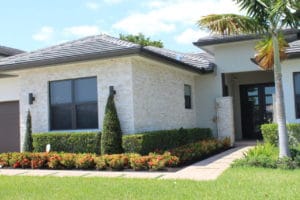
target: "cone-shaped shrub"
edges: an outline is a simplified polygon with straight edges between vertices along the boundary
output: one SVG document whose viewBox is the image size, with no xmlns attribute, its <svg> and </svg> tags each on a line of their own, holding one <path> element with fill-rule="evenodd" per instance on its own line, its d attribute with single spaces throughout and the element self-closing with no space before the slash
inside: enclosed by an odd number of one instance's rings
<svg viewBox="0 0 300 200">
<path fill-rule="evenodd" d="M 32 132 L 32 128 L 31 115 L 29 110 L 27 114 L 26 125 L 26 130 L 24 142 L 23 149 L 24 152 L 32 152 L 33 150 L 33 143 Z"/>
<path fill-rule="evenodd" d="M 102 155 L 107 154 L 116 154 L 121 153 L 123 152 L 122 143 L 122 133 L 114 101 L 114 95 L 110 94 L 108 98 L 105 110 L 105 114 L 103 124 L 103 128 L 101 136 L 101 153 Z"/>
</svg>

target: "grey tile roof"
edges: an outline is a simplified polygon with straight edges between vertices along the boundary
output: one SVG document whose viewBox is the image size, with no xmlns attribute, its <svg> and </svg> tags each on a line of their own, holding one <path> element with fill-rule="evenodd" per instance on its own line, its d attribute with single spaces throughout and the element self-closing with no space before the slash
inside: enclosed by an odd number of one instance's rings
<svg viewBox="0 0 300 200">
<path fill-rule="evenodd" d="M 295 57 L 300 57 L 300 40 L 295 41 L 288 44 L 291 46 L 287 48 L 286 51 L 286 52 L 290 58 Z"/>
<path fill-rule="evenodd" d="M 24 51 L 17 49 L 9 47 L 3 46 L 0 45 L 0 55 L 7 56 L 11 56 L 16 55 L 22 53 L 24 53 Z"/>
<path fill-rule="evenodd" d="M 93 59 L 132 54 L 140 53 L 153 54 L 159 57 L 183 66 L 187 69 L 199 72 L 210 71 L 212 70 L 212 63 L 210 66 L 209 61 L 205 60 L 205 57 L 189 56 L 165 49 L 161 49 L 154 47 L 143 47 L 139 45 L 103 34 L 101 35 L 91 36 L 46 48 L 5 58 L 0 60 L 0 70 L 10 70 L 24 68 L 39 67 L 47 65 Z M 179 55 L 183 55 L 181 59 L 177 59 Z"/>
<path fill-rule="evenodd" d="M 219 44 L 226 43 L 242 41 L 250 40 L 259 39 L 263 37 L 263 35 L 259 35 L 252 34 L 248 35 L 213 35 L 201 38 L 197 41 L 193 43 L 194 45 L 199 47 L 203 46 Z M 298 39 L 300 39 L 299 37 L 300 31 L 299 29 L 287 29 L 283 31 L 283 32 L 288 42 L 294 41 Z"/>
<path fill-rule="evenodd" d="M 215 67 L 214 60 L 209 54 L 205 53 L 182 53 L 175 51 L 169 50 L 164 48 L 160 48 L 151 46 L 147 46 L 143 48 L 148 51 L 162 55 L 174 60 L 185 63 L 186 64 L 196 68 L 201 69 L 204 71 L 213 71 L 214 67 Z"/>
</svg>

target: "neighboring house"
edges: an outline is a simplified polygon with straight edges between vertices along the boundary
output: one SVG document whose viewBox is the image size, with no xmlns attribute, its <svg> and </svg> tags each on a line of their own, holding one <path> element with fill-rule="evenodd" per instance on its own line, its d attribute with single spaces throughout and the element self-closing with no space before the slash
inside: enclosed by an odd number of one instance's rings
<svg viewBox="0 0 300 200">
<path fill-rule="evenodd" d="M 0 60 L 0 76 L 16 76 L 5 83 L 7 88 L 12 88 L 2 93 L 4 98 L 0 102 L 15 100 L 19 101 L 20 113 L 20 123 L 10 124 L 16 127 L 20 126 L 20 145 L 24 136 L 27 110 L 31 111 L 33 132 L 63 131 L 78 130 L 101 130 L 104 116 L 104 110 L 109 92 L 109 87 L 113 86 L 116 91 L 115 101 L 122 130 L 126 134 L 155 130 L 181 128 L 206 127 L 211 128 L 216 136 L 224 135 L 220 129 L 220 125 L 222 121 L 225 128 L 233 126 L 229 134 L 235 134 L 236 139 L 254 139 L 259 138 L 258 125 L 272 119 L 272 95 L 274 91 L 273 73 L 260 71 L 256 65 L 249 60 L 254 54 L 254 46 L 259 36 L 212 37 L 200 39 L 195 45 L 210 53 L 185 54 L 155 47 L 145 47 L 105 35 L 99 35 L 73 41 L 43 49 L 6 58 Z M 295 41 L 287 51 L 290 58 L 283 63 L 283 76 L 288 122 L 296 122 L 300 115 L 300 98 L 294 102 L 294 79 L 296 96 L 300 96 L 300 75 L 292 72 L 300 70 L 300 48 L 298 31 L 285 32 L 290 41 Z M 224 115 L 217 115 L 219 107 L 216 103 L 216 98 L 231 95 L 234 102 L 229 102 L 233 107 L 233 113 L 230 119 L 230 108 L 223 109 Z M 9 97 L 9 92 L 13 92 L 17 96 Z M 6 132 L 7 140 L 13 133 Z M 295 113 L 295 104 L 298 109 L 299 113 Z M 232 99 L 224 97 L 226 101 Z"/>
<path fill-rule="evenodd" d="M 18 82 L 13 76 L 5 74 L 0 73 L 0 152 L 7 150 L 14 150 L 19 148 L 20 139 L 19 132 L 19 107 L 18 103 L 19 95 L 19 87 Z M 0 60 L 6 57 L 12 56 L 25 52 L 20 50 L 4 46 L 0 46 Z"/>
</svg>

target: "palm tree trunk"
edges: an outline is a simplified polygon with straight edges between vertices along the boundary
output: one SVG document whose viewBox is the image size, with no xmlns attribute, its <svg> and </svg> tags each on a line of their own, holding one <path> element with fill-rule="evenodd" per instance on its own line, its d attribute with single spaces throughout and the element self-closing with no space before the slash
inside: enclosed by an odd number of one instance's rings
<svg viewBox="0 0 300 200">
<path fill-rule="evenodd" d="M 282 84 L 282 76 L 280 59 L 279 54 L 279 47 L 277 35 L 276 33 L 273 33 L 272 38 L 273 42 L 274 56 L 274 73 L 275 85 L 276 113 L 276 117 L 278 125 L 279 151 L 279 158 L 286 157 L 290 157 L 290 152 L 288 144 L 288 137 L 286 125 L 286 119 L 284 103 L 284 96 Z"/>
</svg>

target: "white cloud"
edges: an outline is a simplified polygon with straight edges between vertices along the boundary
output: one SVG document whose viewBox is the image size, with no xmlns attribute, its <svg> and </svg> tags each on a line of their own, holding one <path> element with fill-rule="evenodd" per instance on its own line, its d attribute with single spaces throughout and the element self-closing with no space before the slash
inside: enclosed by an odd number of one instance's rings
<svg viewBox="0 0 300 200">
<path fill-rule="evenodd" d="M 174 30 L 175 30 L 175 25 L 171 23 L 167 23 L 150 17 L 143 14 L 134 14 L 114 24 L 113 27 L 114 28 L 122 30 L 132 34 L 136 34 L 141 32 L 143 33 L 147 33 L 147 35 L 153 35 L 160 32 L 170 32 Z"/>
<path fill-rule="evenodd" d="M 64 28 L 63 33 L 64 35 L 68 36 L 72 35 L 70 36 L 86 37 L 84 36 L 96 35 L 100 33 L 100 30 L 98 26 L 92 26 L 84 25 L 82 26 L 76 26 Z"/>
<path fill-rule="evenodd" d="M 99 8 L 99 4 L 94 2 L 87 2 L 85 5 L 88 9 L 93 10 L 98 10 Z"/>
<path fill-rule="evenodd" d="M 158 8 L 164 5 L 165 1 L 161 1 L 157 0 L 158 1 L 153 1 L 147 2 L 146 6 L 150 7 L 151 8 Z"/>
<path fill-rule="evenodd" d="M 121 3 L 124 1 L 122 0 L 103 0 L 105 3 L 110 4 L 116 4 Z"/>
<path fill-rule="evenodd" d="M 150 9 L 148 12 L 144 13 L 140 12 L 131 14 L 128 16 L 117 22 L 113 26 L 113 28 L 130 33 L 134 34 L 140 32 L 144 33 L 148 35 L 152 35 L 157 34 L 163 32 L 168 32 L 173 31 L 178 24 L 189 25 L 194 25 L 198 19 L 202 16 L 209 14 L 216 13 L 238 13 L 239 11 L 238 6 L 234 4 L 231 0 L 216 0 L 212 1 L 204 0 L 166 0 L 164 1 L 160 0 L 156 0 L 151 2 L 147 4 Z"/>
<path fill-rule="evenodd" d="M 52 27 L 48 26 L 43 26 L 37 33 L 32 36 L 33 39 L 38 41 L 42 41 L 44 42 L 48 41 L 52 39 L 54 33 L 54 29 Z"/>
<path fill-rule="evenodd" d="M 208 33 L 204 31 L 200 30 L 194 30 L 190 28 L 187 29 L 179 35 L 177 36 L 175 36 L 175 41 L 180 44 L 190 44 L 200 38 L 208 35 Z"/>
</svg>

